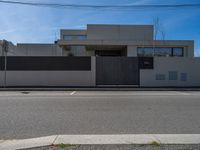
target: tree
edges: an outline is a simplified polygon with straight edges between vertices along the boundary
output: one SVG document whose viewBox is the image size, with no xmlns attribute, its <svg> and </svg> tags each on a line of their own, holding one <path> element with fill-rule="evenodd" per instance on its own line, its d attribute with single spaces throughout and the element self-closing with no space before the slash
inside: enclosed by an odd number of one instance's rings
<svg viewBox="0 0 200 150">
<path fill-rule="evenodd" d="M 157 39 L 160 34 L 160 37 L 163 42 L 164 45 L 165 43 L 165 37 L 166 35 L 165 30 L 163 25 L 160 21 L 159 17 L 155 17 L 153 20 L 154 29 L 154 33 L 153 48 L 155 53 L 155 42 Z"/>
<path fill-rule="evenodd" d="M 153 19 L 154 31 L 154 40 L 158 40 L 157 39 L 160 34 L 161 40 L 165 40 L 165 37 L 166 35 L 164 27 L 159 18 L 160 17 L 156 17 Z"/>
</svg>

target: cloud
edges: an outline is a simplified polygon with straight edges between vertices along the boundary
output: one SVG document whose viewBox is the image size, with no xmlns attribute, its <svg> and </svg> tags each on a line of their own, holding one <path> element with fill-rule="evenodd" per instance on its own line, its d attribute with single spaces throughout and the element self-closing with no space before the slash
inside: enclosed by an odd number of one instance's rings
<svg viewBox="0 0 200 150">
<path fill-rule="evenodd" d="M 151 2 L 153 0 L 136 0 L 136 1 L 126 4 L 129 5 L 140 5 L 148 3 L 146 2 Z"/>
<path fill-rule="evenodd" d="M 16 29 L 9 29 L 11 30 L 0 31 L 0 34 L 4 34 L 11 33 L 17 31 Z"/>
<path fill-rule="evenodd" d="M 199 48 L 195 48 L 194 53 L 195 57 L 200 57 L 200 46 Z"/>
</svg>

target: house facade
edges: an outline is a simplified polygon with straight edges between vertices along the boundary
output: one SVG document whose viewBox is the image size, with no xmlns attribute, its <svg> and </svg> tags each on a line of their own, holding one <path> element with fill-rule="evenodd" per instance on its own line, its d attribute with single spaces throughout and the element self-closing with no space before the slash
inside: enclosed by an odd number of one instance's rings
<svg viewBox="0 0 200 150">
<path fill-rule="evenodd" d="M 115 86 L 154 87 L 193 87 L 200 86 L 200 73 L 199 69 L 200 63 L 200 58 L 194 58 L 194 40 L 154 40 L 154 30 L 152 25 L 87 25 L 87 30 L 60 30 L 60 39 L 54 43 L 50 44 L 18 44 L 10 49 L 8 49 L 6 62 L 3 50 L 1 51 L 0 70 L 0 86 L 30 86 L 55 86 L 78 87 Z M 5 62 L 6 64 L 7 68 L 5 68 Z"/>
</svg>

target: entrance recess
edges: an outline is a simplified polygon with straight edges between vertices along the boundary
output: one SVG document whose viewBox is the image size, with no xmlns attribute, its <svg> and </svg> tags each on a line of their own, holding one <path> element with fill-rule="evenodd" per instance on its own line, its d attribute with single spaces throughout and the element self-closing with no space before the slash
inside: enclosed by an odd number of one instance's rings
<svg viewBox="0 0 200 150">
<path fill-rule="evenodd" d="M 139 85 L 139 75 L 138 58 L 134 57 L 96 57 L 96 84 L 99 85 Z"/>
</svg>

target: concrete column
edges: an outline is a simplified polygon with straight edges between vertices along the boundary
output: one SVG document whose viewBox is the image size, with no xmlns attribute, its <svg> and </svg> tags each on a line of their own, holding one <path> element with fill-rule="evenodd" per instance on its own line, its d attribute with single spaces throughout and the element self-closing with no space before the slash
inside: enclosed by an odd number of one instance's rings
<svg viewBox="0 0 200 150">
<path fill-rule="evenodd" d="M 0 44 L 0 56 L 3 56 L 2 44 L 1 46 Z"/>
<path fill-rule="evenodd" d="M 193 43 L 189 45 L 187 49 L 188 51 L 188 57 L 193 58 L 194 56 L 194 43 Z"/>
<path fill-rule="evenodd" d="M 96 86 L 96 58 L 97 57 L 93 56 L 91 58 L 91 65 L 92 77 L 91 81 L 92 79 L 92 85 L 95 86 Z"/>
<path fill-rule="evenodd" d="M 130 57 L 135 56 L 136 58 L 137 54 L 137 46 L 128 46 L 127 49 L 127 56 Z"/>
<path fill-rule="evenodd" d="M 95 56 L 95 51 L 93 50 L 86 50 L 86 55 L 89 56 Z"/>
<path fill-rule="evenodd" d="M 4 77 L 5 79 L 4 75 L 4 71 L 0 71 L 0 87 L 3 87 L 4 85 Z"/>
</svg>

